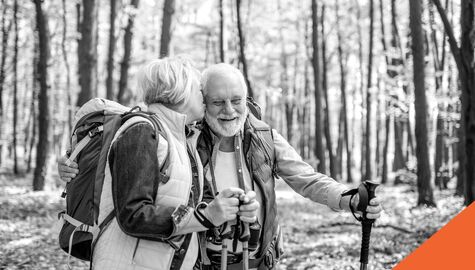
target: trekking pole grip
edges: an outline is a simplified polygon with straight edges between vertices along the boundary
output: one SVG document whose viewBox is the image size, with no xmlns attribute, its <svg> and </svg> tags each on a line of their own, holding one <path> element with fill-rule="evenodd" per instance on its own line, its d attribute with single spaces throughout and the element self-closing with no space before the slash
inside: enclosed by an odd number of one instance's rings
<svg viewBox="0 0 475 270">
<path fill-rule="evenodd" d="M 375 191 L 377 187 L 379 184 L 369 181 L 365 181 L 365 184 L 368 191 L 368 203 L 369 205 L 369 201 L 375 197 Z"/>
<path fill-rule="evenodd" d="M 359 202 L 357 208 L 357 210 L 362 212 L 362 219 L 365 220 L 367 219 L 366 215 L 367 211 L 366 210 L 368 206 L 370 201 L 375 197 L 375 191 L 377 187 L 379 184 L 369 181 L 363 181 L 358 188 Z"/>
<path fill-rule="evenodd" d="M 359 190 L 360 201 L 361 205 L 359 205 L 363 213 L 362 220 L 361 219 L 362 225 L 362 240 L 360 258 L 360 270 L 366 270 L 367 268 L 369 253 L 369 248 L 371 232 L 372 226 L 375 219 L 369 219 L 365 216 L 367 215 L 366 209 L 370 202 L 375 196 L 375 191 L 378 185 L 379 184 L 369 181 L 365 181 L 360 185 Z"/>
</svg>

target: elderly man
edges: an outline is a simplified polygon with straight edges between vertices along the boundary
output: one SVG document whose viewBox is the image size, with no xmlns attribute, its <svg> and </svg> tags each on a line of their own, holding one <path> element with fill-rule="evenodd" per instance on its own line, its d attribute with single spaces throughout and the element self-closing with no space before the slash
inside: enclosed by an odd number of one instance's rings
<svg viewBox="0 0 475 270">
<path fill-rule="evenodd" d="M 246 101 L 247 89 L 242 73 L 237 69 L 227 64 L 222 63 L 211 66 L 203 72 L 202 79 L 203 96 L 206 105 L 205 119 L 201 133 L 199 134 L 197 148 L 204 167 L 205 177 L 209 186 L 204 189 L 208 191 L 208 199 L 212 198 L 222 190 L 231 187 L 239 187 L 245 191 L 253 190 L 257 193 L 256 197 L 261 206 L 257 214 L 257 223 L 261 225 L 260 235 L 257 246 L 250 254 L 249 267 L 259 269 L 273 269 L 282 252 L 281 234 L 277 219 L 275 187 L 275 178 L 280 177 L 296 192 L 316 202 L 324 204 L 335 210 L 350 210 L 350 203 L 356 208 L 358 196 L 351 202 L 349 198 L 341 195 L 349 188 L 327 176 L 314 171 L 312 167 L 304 161 L 283 137 L 265 123 L 249 113 Z M 236 242 L 236 236 L 231 240 L 222 239 L 222 234 L 210 232 L 202 241 L 201 258 L 204 269 L 219 269 L 221 243 L 225 241 Z M 229 254 L 227 259 L 228 269 L 241 269 L 242 258 L 240 245 L 228 245 Z M 375 219 L 379 217 L 381 210 L 379 199 L 374 198 L 367 209 L 367 218 Z"/>
</svg>

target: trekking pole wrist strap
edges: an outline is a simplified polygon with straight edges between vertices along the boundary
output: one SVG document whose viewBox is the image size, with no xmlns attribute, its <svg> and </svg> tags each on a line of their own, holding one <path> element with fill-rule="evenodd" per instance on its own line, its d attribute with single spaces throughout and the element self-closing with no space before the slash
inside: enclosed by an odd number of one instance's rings
<svg viewBox="0 0 475 270">
<path fill-rule="evenodd" d="M 349 203 L 349 207 L 351 211 L 352 214 L 356 220 L 361 221 L 362 221 L 362 217 L 360 217 L 356 216 L 356 209 L 353 207 L 352 202 L 353 199 L 356 194 L 358 194 L 358 189 L 356 188 L 347 191 L 341 194 L 342 197 L 349 196 L 350 196 Z"/>
<path fill-rule="evenodd" d="M 197 220 L 205 227 L 209 229 L 211 229 L 215 227 L 213 223 L 205 216 L 201 210 L 204 210 L 208 205 L 207 203 L 203 202 L 202 202 L 198 204 L 194 210 L 194 215 Z"/>
</svg>

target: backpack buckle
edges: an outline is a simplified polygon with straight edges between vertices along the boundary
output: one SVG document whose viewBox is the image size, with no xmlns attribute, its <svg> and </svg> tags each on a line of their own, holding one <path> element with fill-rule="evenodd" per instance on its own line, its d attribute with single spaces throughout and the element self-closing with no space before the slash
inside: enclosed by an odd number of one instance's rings
<svg viewBox="0 0 475 270">
<path fill-rule="evenodd" d="M 97 135 L 98 134 L 103 131 L 103 126 L 101 126 L 103 125 L 99 126 L 88 132 L 88 136 L 92 138 L 93 137 Z"/>
<path fill-rule="evenodd" d="M 58 220 L 63 219 L 63 215 L 67 212 L 64 210 L 63 210 L 59 212 L 57 216 L 58 218 Z"/>
</svg>

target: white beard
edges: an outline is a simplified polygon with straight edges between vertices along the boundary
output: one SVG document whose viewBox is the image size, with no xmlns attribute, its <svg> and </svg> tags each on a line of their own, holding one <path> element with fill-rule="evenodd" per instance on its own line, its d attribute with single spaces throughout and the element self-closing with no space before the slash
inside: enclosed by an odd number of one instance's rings
<svg viewBox="0 0 475 270">
<path fill-rule="evenodd" d="M 205 119 L 211 130 L 219 136 L 224 137 L 230 137 L 236 135 L 243 127 L 248 114 L 247 106 L 245 112 L 242 114 L 235 113 L 233 116 L 238 118 L 229 122 L 218 120 L 218 118 L 225 118 L 221 114 L 216 117 L 210 116 L 206 110 L 205 113 Z"/>
</svg>

